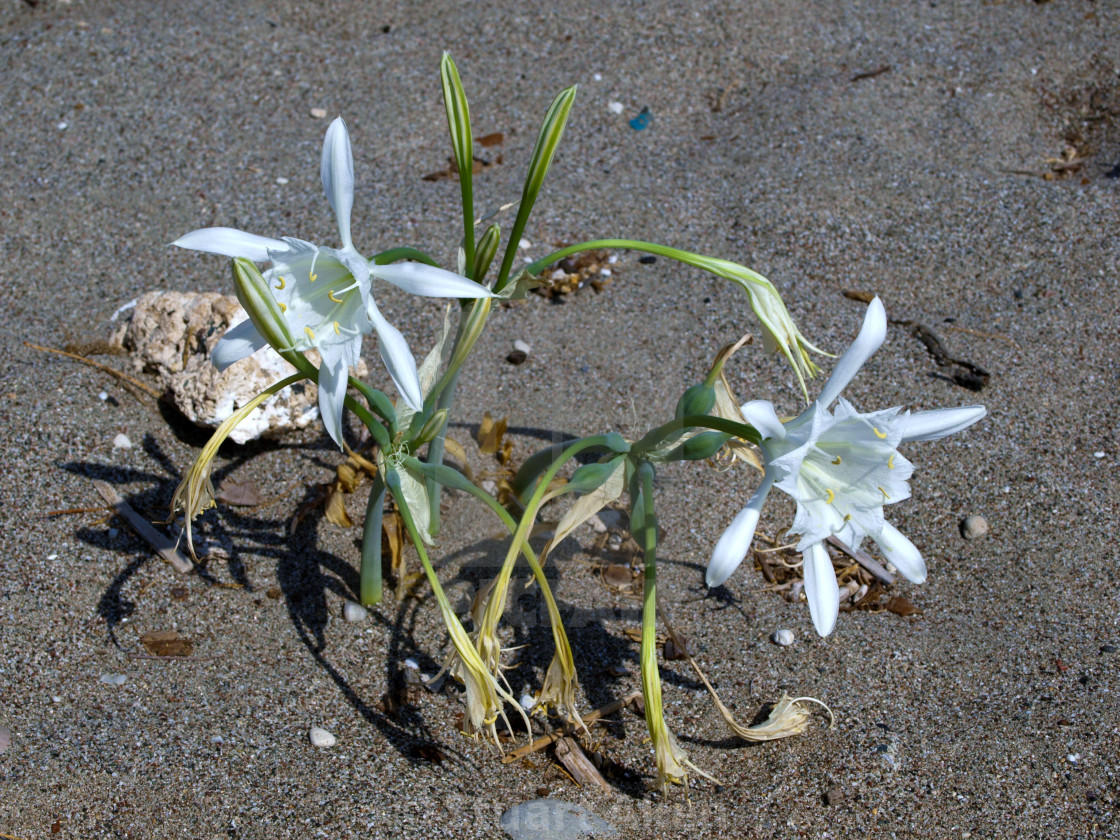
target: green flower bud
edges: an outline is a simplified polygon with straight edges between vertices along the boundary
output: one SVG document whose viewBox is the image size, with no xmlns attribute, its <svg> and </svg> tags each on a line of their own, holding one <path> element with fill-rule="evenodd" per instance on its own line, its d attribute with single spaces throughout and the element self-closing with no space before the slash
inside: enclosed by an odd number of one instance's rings
<svg viewBox="0 0 1120 840">
<path fill-rule="evenodd" d="M 495 223 L 488 226 L 478 243 L 471 277 L 477 282 L 481 283 L 487 272 L 496 254 L 499 245 L 501 232 L 500 226 Z"/>
<path fill-rule="evenodd" d="M 678 419 L 691 415 L 707 415 L 715 405 L 716 396 L 714 387 L 706 383 L 698 383 L 688 388 L 678 402 L 675 415 Z"/>
<path fill-rule="evenodd" d="M 444 408 L 437 411 L 431 416 L 423 426 L 417 435 L 414 441 L 416 447 L 422 446 L 435 438 L 443 428 L 448 415 L 448 409 Z"/>
</svg>

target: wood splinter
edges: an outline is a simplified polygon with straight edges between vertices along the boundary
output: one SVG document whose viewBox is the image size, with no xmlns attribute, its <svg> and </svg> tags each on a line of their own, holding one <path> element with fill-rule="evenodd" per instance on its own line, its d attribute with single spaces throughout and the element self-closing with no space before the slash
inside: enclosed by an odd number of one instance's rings
<svg viewBox="0 0 1120 840">
<path fill-rule="evenodd" d="M 504 764 L 509 764 L 545 748 L 554 742 L 574 732 L 576 727 L 569 723 L 564 728 L 555 731 L 509 753 L 502 760 Z M 589 725 L 630 705 L 642 697 L 641 692 L 635 691 L 629 695 L 604 706 L 583 717 L 583 724 Z"/>
</svg>

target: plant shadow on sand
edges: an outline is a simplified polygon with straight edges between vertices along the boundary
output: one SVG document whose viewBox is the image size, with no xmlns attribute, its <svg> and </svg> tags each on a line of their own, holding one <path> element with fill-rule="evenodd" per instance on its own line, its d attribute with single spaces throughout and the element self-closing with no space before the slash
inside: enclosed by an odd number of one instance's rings
<svg viewBox="0 0 1120 840">
<path fill-rule="evenodd" d="M 385 704 L 362 697 L 328 655 L 326 629 L 330 617 L 328 594 L 356 602 L 360 576 L 354 564 L 317 548 L 317 531 L 324 517 L 321 505 L 309 511 L 289 534 L 288 521 L 254 515 L 249 509 L 224 506 L 220 517 L 211 516 L 196 533 L 197 543 L 222 546 L 228 576 L 246 595 L 257 592 L 242 558 L 267 558 L 275 561 L 275 572 L 290 621 L 301 642 L 355 711 L 381 732 L 398 753 L 412 763 L 430 765 L 431 748 L 462 763 L 470 761 L 431 730 L 418 706 L 406 702 L 386 712 Z M 640 605 L 587 610 L 557 596 L 557 602 L 570 639 L 588 711 L 611 703 L 622 692 L 611 688 L 610 666 L 625 662 L 637 673 L 637 644 L 609 630 L 603 622 L 624 622 L 640 626 Z M 524 691 L 536 692 L 554 651 L 547 611 L 522 559 L 513 576 L 504 625 Z M 105 481 L 117 488 L 140 485 L 145 488 L 125 496 L 127 504 L 157 522 L 181 480 L 178 466 L 149 434 L 141 446 L 155 468 L 148 470 L 78 461 L 58 465 L 74 475 Z M 385 632 L 383 663 L 389 698 L 408 690 L 401 664 L 409 655 L 419 660 L 425 672 L 434 673 L 441 666 L 414 637 L 419 617 L 430 598 L 407 596 L 395 603 L 389 598 L 368 614 Z M 133 535 L 126 546 L 111 540 L 104 529 L 82 526 L 74 534 L 82 541 L 103 550 L 132 556 L 102 592 L 96 612 L 106 623 L 107 642 L 127 653 L 116 632 L 122 620 L 136 615 L 140 605 L 125 594 L 129 583 L 148 562 L 160 562 L 145 543 Z M 446 586 L 466 580 L 476 592 L 497 573 L 508 549 L 508 539 L 482 539 L 436 561 L 437 568 L 458 567 Z M 267 441 L 222 449 L 225 461 L 212 472 L 215 485 L 260 454 L 285 447 L 281 443 Z M 580 549 L 571 539 L 552 552 L 545 569 L 551 586 L 562 584 L 563 572 L 578 573 L 573 559 Z M 645 728 L 640 718 L 621 717 L 608 724 L 609 738 L 620 741 L 628 735 L 644 738 Z M 647 793 L 640 773 L 631 772 L 611 778 L 618 791 L 639 799 Z M 195 565 L 193 574 L 209 585 L 220 585 L 207 557 Z M 697 690 L 700 684 L 670 669 L 663 669 L 663 680 Z M 517 739 L 526 738 L 516 713 L 510 715 Z M 296 508 L 315 497 L 319 488 L 310 485 Z M 562 441 L 567 438 L 535 430 L 518 431 Z"/>
</svg>

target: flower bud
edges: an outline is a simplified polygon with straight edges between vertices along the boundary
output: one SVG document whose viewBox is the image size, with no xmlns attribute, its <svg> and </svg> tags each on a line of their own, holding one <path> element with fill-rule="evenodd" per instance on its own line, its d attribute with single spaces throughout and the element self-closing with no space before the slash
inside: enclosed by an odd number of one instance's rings
<svg viewBox="0 0 1120 840">
<path fill-rule="evenodd" d="M 496 254 L 499 245 L 501 230 L 499 225 L 495 223 L 488 226 L 477 245 L 473 270 L 471 277 L 477 282 L 482 282 Z"/>
</svg>

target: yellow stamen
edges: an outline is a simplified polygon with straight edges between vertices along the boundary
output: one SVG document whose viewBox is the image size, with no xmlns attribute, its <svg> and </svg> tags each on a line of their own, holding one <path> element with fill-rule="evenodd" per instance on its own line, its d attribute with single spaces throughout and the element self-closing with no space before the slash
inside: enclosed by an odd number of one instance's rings
<svg viewBox="0 0 1120 840">
<path fill-rule="evenodd" d="M 887 462 L 888 469 L 894 469 L 894 463 L 895 453 L 892 453 Z"/>
<path fill-rule="evenodd" d="M 846 522 L 850 521 L 852 517 L 851 514 L 845 514 L 843 521 Z"/>
<path fill-rule="evenodd" d="M 826 500 L 826 504 L 831 504 L 835 497 L 833 490 L 826 488 L 827 497 Z"/>
<path fill-rule="evenodd" d="M 286 282 L 282 276 L 277 274 L 275 275 L 279 282 L 279 284 L 276 288 L 278 290 L 282 290 L 286 287 Z"/>
<path fill-rule="evenodd" d="M 313 273 L 309 273 L 309 281 L 313 283 L 317 280 L 317 274 Z"/>
<path fill-rule="evenodd" d="M 884 497 L 884 498 L 888 500 L 891 498 L 884 489 L 880 486 L 878 488 Z"/>
<path fill-rule="evenodd" d="M 335 297 L 335 293 L 332 289 L 328 294 L 329 299 L 332 301 L 339 304 L 343 304 L 345 302 L 340 299 Z"/>
<path fill-rule="evenodd" d="M 878 438 L 882 440 L 887 438 L 887 434 L 878 430 L 878 429 L 872 426 L 873 431 Z"/>
<path fill-rule="evenodd" d="M 304 327 L 305 332 L 311 341 L 314 342 L 316 339 L 314 334 L 310 327 Z"/>
<path fill-rule="evenodd" d="M 341 334 L 338 321 L 334 321 L 333 326 L 335 333 L 340 335 Z"/>
<path fill-rule="evenodd" d="M 841 458 L 842 457 L 838 456 L 830 462 L 834 465 L 840 465 L 841 463 Z"/>
<path fill-rule="evenodd" d="M 284 313 L 287 311 L 287 306 L 281 302 L 277 302 L 277 304 L 281 312 Z"/>
</svg>

